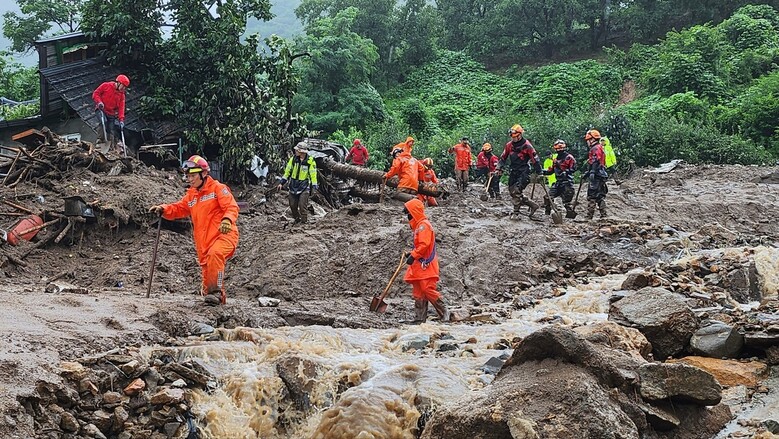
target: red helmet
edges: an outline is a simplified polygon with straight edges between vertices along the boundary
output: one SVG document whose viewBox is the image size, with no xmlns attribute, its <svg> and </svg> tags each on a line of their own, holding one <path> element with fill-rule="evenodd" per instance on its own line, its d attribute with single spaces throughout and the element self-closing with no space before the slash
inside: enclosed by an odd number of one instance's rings
<svg viewBox="0 0 779 439">
<path fill-rule="evenodd" d="M 361 145 L 362 143 L 360 139 L 359 138 L 355 138 L 353 142 L 353 146 Z"/>
<path fill-rule="evenodd" d="M 129 87 L 130 82 L 129 78 L 125 75 L 123 74 L 121 74 L 117 76 L 115 81 L 121 84 L 126 87 Z"/>
<path fill-rule="evenodd" d="M 192 155 L 182 166 L 183 171 L 188 174 L 190 173 L 209 172 L 210 168 L 208 163 L 205 159 L 198 155 Z"/>
</svg>

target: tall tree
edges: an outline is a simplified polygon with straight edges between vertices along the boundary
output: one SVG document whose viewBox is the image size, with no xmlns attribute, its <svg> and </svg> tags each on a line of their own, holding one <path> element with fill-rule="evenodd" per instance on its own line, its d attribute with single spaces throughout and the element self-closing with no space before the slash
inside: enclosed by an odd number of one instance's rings
<svg viewBox="0 0 779 439">
<path fill-rule="evenodd" d="M 384 117 L 384 107 L 381 97 L 371 84 L 369 79 L 375 70 L 378 57 L 376 46 L 369 39 L 359 35 L 352 30 L 358 13 L 357 8 L 349 7 L 339 12 L 332 18 L 320 18 L 310 23 L 306 29 L 306 37 L 300 42 L 310 56 L 302 64 L 302 72 L 303 80 L 300 92 L 296 97 L 294 103 L 297 110 L 306 113 L 312 128 L 329 133 L 348 126 L 363 127 L 370 121 Z"/>
<path fill-rule="evenodd" d="M 290 64 L 297 57 L 281 39 L 268 40 L 268 52 L 259 52 L 259 37 L 255 35 L 243 38 L 248 16 L 266 20 L 271 17 L 269 0 L 222 0 L 204 2 L 200 0 L 171 0 L 161 6 L 172 24 L 167 25 L 161 21 L 162 15 L 152 6 L 155 0 L 89 0 L 90 4 L 84 20 L 99 39 L 116 42 L 112 48 L 114 60 L 142 66 L 138 72 L 153 89 L 143 99 L 144 109 L 150 115 L 173 118 L 184 128 L 188 142 L 204 149 L 217 148 L 225 167 L 223 171 L 227 178 L 241 178 L 253 154 L 260 154 L 277 167 L 282 165 L 280 154 L 292 145 L 295 137 L 305 134 L 300 119 L 291 113 L 290 102 L 299 83 Z M 161 39 L 161 26 L 172 26 L 169 39 Z M 129 15 L 127 8 L 139 8 Z M 272 145 L 282 145 L 281 151 Z"/>
<path fill-rule="evenodd" d="M 3 13 L 4 20 L 3 31 L 4 36 L 12 41 L 11 50 L 18 52 L 26 52 L 33 47 L 35 41 L 48 32 L 59 33 L 73 32 L 79 30 L 80 18 L 80 10 L 85 0 L 16 0 L 20 8 L 22 15 L 12 12 Z"/>
</svg>

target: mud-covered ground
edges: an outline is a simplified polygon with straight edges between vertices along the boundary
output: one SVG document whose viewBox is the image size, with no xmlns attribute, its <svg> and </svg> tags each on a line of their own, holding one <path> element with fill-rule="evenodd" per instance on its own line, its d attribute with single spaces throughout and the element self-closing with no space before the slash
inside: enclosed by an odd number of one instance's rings
<svg viewBox="0 0 779 439">
<path fill-rule="evenodd" d="M 175 201 L 184 191 L 176 172 L 158 171 L 133 161 L 133 172 L 110 176 L 78 168 L 59 175 L 0 189 L 0 197 L 35 211 L 62 211 L 64 196 L 79 195 L 100 211 L 99 220 L 77 225 L 60 243 L 29 251 L 34 243 L 0 247 L 0 262 L 4 260 L 0 273 L 0 377 L 1 437 L 34 437 L 17 419 L 24 413 L 17 400 L 33 393 L 37 380 L 58 381 L 60 362 L 121 346 L 175 343 L 175 337 L 189 335 L 193 322 L 228 327 L 269 327 L 316 324 L 337 327 L 370 328 L 395 326 L 413 316 L 409 288 L 399 281 L 393 286 L 388 313 L 381 315 L 368 311 L 370 298 L 382 291 L 412 237 L 400 203 L 389 199 L 383 204 L 355 204 L 331 211 L 317 207 L 318 214 L 308 225 L 292 225 L 284 196 L 262 187 L 234 187 L 234 195 L 247 206 L 239 217 L 240 246 L 227 271 L 228 305 L 214 308 L 201 305 L 198 295 L 200 275 L 187 222 L 164 222 L 150 298 L 146 298 L 156 228 L 153 217 L 144 212 L 152 204 Z M 480 186 L 474 184 L 466 194 L 455 193 L 427 212 L 437 233 L 441 273 L 440 288 L 449 304 L 464 316 L 490 311 L 497 304 L 554 295 L 559 287 L 597 275 L 626 272 L 690 250 L 745 245 L 776 245 L 779 234 L 779 169 L 733 166 L 682 166 L 665 175 L 638 169 L 619 184 L 609 182 L 609 218 L 583 221 L 586 202 L 582 199 L 577 220 L 556 226 L 549 217 L 509 219 L 511 206 L 505 186 L 502 201 L 480 201 Z M 260 296 L 280 299 L 279 307 L 262 307 L 257 301 Z M 63 292 L 46 292 L 52 278 L 57 285 L 75 289 Z M 4 229 L 17 217 L 0 216 Z M 533 196 L 540 202 L 542 192 L 538 187 Z M 1 205 L 0 212 L 19 212 Z M 681 231 L 693 234 L 678 240 Z"/>
</svg>

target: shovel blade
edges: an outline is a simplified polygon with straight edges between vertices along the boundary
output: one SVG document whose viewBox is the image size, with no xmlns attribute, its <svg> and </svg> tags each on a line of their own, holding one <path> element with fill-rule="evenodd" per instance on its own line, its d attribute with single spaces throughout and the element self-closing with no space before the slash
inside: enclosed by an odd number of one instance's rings
<svg viewBox="0 0 779 439">
<path fill-rule="evenodd" d="M 480 196 L 480 200 L 483 201 L 487 201 L 488 197 L 489 196 L 485 193 L 482 193 Z"/>
<path fill-rule="evenodd" d="M 552 219 L 555 224 L 562 224 L 563 222 L 562 216 L 558 211 L 554 211 L 551 216 L 552 216 Z"/>
<path fill-rule="evenodd" d="M 388 306 L 388 304 L 382 300 L 379 296 L 374 296 L 372 299 L 370 306 L 370 311 L 381 313 L 385 313 Z"/>
<path fill-rule="evenodd" d="M 576 218 L 577 214 L 578 213 L 574 210 L 567 211 L 565 217 L 571 219 L 572 219 Z"/>
</svg>

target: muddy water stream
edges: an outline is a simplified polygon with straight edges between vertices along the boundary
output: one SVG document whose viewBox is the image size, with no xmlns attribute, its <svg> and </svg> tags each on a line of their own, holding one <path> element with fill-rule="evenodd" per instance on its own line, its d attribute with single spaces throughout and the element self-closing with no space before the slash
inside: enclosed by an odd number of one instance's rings
<svg viewBox="0 0 779 439">
<path fill-rule="evenodd" d="M 507 359 L 511 352 L 511 341 L 549 324 L 584 324 L 607 319 L 609 292 L 618 288 L 625 276 L 615 275 L 594 280 L 589 284 L 568 288 L 562 296 L 544 300 L 531 309 L 509 312 L 502 323 L 479 323 L 403 325 L 393 329 L 337 329 L 319 326 L 252 329 L 219 330 L 221 341 L 195 343 L 180 349 L 180 359 L 197 358 L 217 375 L 219 383 L 216 391 L 196 393 L 193 410 L 200 420 L 203 436 L 209 438 L 415 438 L 420 417 L 431 408 L 489 384 L 494 376 L 484 370 L 485 364 Z M 304 402 L 289 396 L 276 364 L 288 357 L 296 357 L 293 374 L 306 386 L 308 396 Z"/>
</svg>

